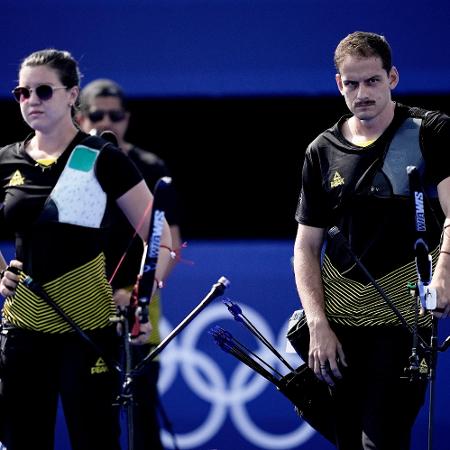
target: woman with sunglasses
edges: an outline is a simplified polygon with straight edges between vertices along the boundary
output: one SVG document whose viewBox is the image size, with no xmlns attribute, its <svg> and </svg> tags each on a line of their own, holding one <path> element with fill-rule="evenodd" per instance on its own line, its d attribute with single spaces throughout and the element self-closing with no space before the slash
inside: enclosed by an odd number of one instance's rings
<svg viewBox="0 0 450 450">
<path fill-rule="evenodd" d="M 19 86 L 12 91 L 20 106 L 23 118 L 33 131 L 24 141 L 9 145 L 0 150 L 0 199 L 3 203 L 1 218 L 16 235 L 16 257 L 1 274 L 0 293 L 5 299 L 2 317 L 0 368 L 3 419 L 1 438 L 9 450 L 48 450 L 54 447 L 54 429 L 58 399 L 60 395 L 73 450 L 88 450 L 93 449 L 120 450 L 118 412 L 113 405 L 117 391 L 117 372 L 113 363 L 119 343 L 112 320 L 116 310 L 105 274 L 102 244 L 114 204 L 118 205 L 143 239 L 148 238 L 149 212 L 152 196 L 140 174 L 126 156 L 108 142 L 80 131 L 74 123 L 73 118 L 78 97 L 80 76 L 77 63 L 68 52 L 47 49 L 33 53 L 24 59 L 19 69 Z M 32 278 L 94 345 L 89 345 L 72 326 L 25 283 L 19 282 L 28 276 Z M 161 252 L 155 278 L 159 280 L 170 259 L 168 252 Z M 148 324 L 141 324 L 142 335 L 136 339 L 145 343 L 150 332 Z M 161 241 L 171 247 L 170 233 L 166 222 Z"/>
</svg>

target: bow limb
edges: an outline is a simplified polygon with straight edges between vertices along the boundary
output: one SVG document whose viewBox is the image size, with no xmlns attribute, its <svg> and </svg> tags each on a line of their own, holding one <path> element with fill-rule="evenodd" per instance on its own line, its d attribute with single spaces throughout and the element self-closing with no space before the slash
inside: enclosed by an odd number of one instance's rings
<svg viewBox="0 0 450 450">
<path fill-rule="evenodd" d="M 160 245 L 172 247 L 170 229 L 165 218 L 164 210 L 165 202 L 165 188 L 170 185 L 170 179 L 165 178 L 159 180 L 155 187 L 155 197 L 153 198 L 146 184 L 142 181 L 118 200 L 119 205 L 136 230 L 143 216 L 142 225 L 138 231 L 145 243 L 140 272 L 137 279 L 134 295 L 137 299 L 137 311 L 139 318 L 139 323 L 135 323 L 132 332 L 132 336 L 137 336 L 142 333 L 141 327 L 148 322 L 148 307 L 151 298 L 157 287 L 162 287 L 161 281 L 170 263 L 170 253 L 166 252 L 159 253 Z M 135 205 L 148 205 L 151 204 L 151 215 L 145 209 Z"/>
<path fill-rule="evenodd" d="M 148 244 L 152 242 L 152 236 L 155 230 L 150 230 L 150 224 L 153 214 L 154 198 L 144 180 L 143 180 L 128 191 L 117 200 L 117 204 L 122 210 L 136 231 L 146 244 L 144 251 L 143 259 L 145 259 L 145 253 L 147 252 Z M 169 252 L 159 252 L 159 244 L 164 243 L 165 246 L 172 247 L 172 241 L 170 229 L 167 222 L 164 217 L 161 223 L 162 227 L 162 231 L 158 239 L 153 242 L 152 254 L 157 257 L 156 270 L 154 277 L 159 281 L 163 280 L 171 262 L 170 254 L 165 254 Z M 155 188 L 155 193 L 157 193 L 160 181 Z"/>
</svg>

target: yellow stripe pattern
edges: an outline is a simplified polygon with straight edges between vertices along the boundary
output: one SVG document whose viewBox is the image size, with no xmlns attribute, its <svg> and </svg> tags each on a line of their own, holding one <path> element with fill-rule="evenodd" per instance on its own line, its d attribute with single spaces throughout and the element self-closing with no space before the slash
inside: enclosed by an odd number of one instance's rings
<svg viewBox="0 0 450 450">
<path fill-rule="evenodd" d="M 96 258 L 50 282 L 43 285 L 44 289 L 53 301 L 83 330 L 91 330 L 111 326 L 111 318 L 116 314 L 116 308 L 112 299 L 112 290 L 105 276 L 104 261 L 104 256 L 102 252 Z M 37 296 L 20 282 L 14 296 L 6 298 L 3 311 L 3 319 L 7 322 L 18 327 L 48 333 L 65 333 L 73 330 L 45 301 Z"/>
<path fill-rule="evenodd" d="M 366 284 L 352 280 L 341 275 L 325 255 L 322 274 L 326 301 L 326 313 L 330 320 L 343 325 L 352 326 L 367 326 L 400 325 L 400 321 L 375 288 L 370 281 Z M 415 262 L 409 262 L 376 280 L 387 296 L 397 308 L 408 324 L 413 325 L 415 314 L 415 298 L 411 296 L 407 283 L 417 281 L 417 275 Z M 427 327 L 431 325 L 431 316 L 427 314 L 419 319 L 419 326 Z M 438 246 L 431 254 L 434 266 L 439 254 Z"/>
</svg>

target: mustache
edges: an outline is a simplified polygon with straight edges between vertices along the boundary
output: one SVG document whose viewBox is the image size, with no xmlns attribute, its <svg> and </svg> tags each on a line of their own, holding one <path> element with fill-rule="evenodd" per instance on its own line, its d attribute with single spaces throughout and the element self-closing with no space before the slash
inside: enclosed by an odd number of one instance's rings
<svg viewBox="0 0 450 450">
<path fill-rule="evenodd" d="M 363 101 L 359 101 L 355 102 L 355 106 L 358 107 L 371 106 L 376 104 L 377 103 L 373 100 L 361 100 Z"/>
</svg>

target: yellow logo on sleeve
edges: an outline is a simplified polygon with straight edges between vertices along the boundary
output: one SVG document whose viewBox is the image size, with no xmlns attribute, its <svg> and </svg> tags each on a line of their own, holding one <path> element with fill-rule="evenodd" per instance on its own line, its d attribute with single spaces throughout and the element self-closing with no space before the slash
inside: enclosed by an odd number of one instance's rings
<svg viewBox="0 0 450 450">
<path fill-rule="evenodd" d="M 344 184 L 344 178 L 336 171 L 330 184 L 331 184 L 331 188 L 334 188 Z"/>
<path fill-rule="evenodd" d="M 19 170 L 16 170 L 12 176 L 11 178 L 8 186 L 19 186 L 24 184 L 25 182 L 25 180 Z"/>
</svg>

